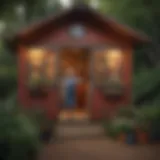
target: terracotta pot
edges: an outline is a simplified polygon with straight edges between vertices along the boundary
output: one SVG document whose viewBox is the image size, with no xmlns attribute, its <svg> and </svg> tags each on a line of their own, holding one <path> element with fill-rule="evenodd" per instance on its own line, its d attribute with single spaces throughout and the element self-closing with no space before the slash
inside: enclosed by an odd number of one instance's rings
<svg viewBox="0 0 160 160">
<path fill-rule="evenodd" d="M 137 142 L 140 144 L 148 144 L 149 142 L 149 136 L 147 132 L 143 131 L 138 131 L 136 134 L 137 138 Z"/>
<path fill-rule="evenodd" d="M 119 142 L 123 142 L 123 144 L 126 140 L 126 134 L 124 133 L 120 133 L 117 138 Z"/>
</svg>

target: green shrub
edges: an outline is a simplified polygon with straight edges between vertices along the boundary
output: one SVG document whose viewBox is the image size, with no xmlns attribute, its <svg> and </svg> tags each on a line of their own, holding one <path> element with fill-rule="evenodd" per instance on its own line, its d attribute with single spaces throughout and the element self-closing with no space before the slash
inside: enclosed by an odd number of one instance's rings
<svg viewBox="0 0 160 160">
<path fill-rule="evenodd" d="M 124 119 L 120 118 L 116 118 L 112 120 L 108 123 L 107 122 L 105 126 L 104 124 L 104 128 L 107 135 L 111 137 L 116 138 L 119 134 L 123 133 L 127 133 L 125 134 L 132 132 L 134 129 L 134 124 L 135 126 L 134 121 L 134 120 L 125 119 L 123 118 Z"/>
<path fill-rule="evenodd" d="M 7 102 L 4 102 L 0 104 L 0 130 L 1 128 L 0 137 L 0 144 L 3 144 L 0 146 L 0 150 L 3 151 L 0 155 L 0 159 L 3 160 L 17 160 L 21 159 L 25 160 L 26 159 L 30 159 L 29 156 L 37 153 L 38 150 L 41 145 L 40 141 L 39 140 L 39 134 L 40 130 L 38 126 L 34 125 L 33 121 L 21 112 L 18 112 L 18 110 L 16 107 L 16 103 L 12 103 L 15 101 L 16 102 L 15 98 L 14 97 L 7 99 Z M 5 150 L 4 148 L 5 145 Z"/>
<path fill-rule="evenodd" d="M 7 98 L 10 94 L 12 92 L 16 89 L 17 85 L 17 75 L 15 71 L 12 71 L 8 70 L 10 71 L 5 71 L 5 73 L 2 73 L 2 71 L 0 71 L 0 98 L 3 99 Z"/>
<path fill-rule="evenodd" d="M 148 130 L 154 125 L 156 124 L 156 127 L 159 128 L 160 126 L 160 124 L 157 122 L 160 122 L 160 109 L 159 107 L 151 106 L 145 106 L 137 110 L 136 115 L 136 122 L 138 127 L 139 125 L 139 129 L 140 128 L 147 131 Z"/>
<path fill-rule="evenodd" d="M 117 113 L 117 116 L 120 117 L 125 118 L 129 118 L 133 119 L 135 116 L 135 109 L 131 106 L 127 106 L 123 107 L 120 107 L 120 108 Z"/>
</svg>

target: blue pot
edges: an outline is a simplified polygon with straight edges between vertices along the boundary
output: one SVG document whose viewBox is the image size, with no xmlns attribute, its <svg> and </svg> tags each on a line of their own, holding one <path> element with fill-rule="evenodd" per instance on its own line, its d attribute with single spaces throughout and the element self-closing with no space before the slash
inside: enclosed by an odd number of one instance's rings
<svg viewBox="0 0 160 160">
<path fill-rule="evenodd" d="M 160 130 L 159 125 L 155 124 L 152 124 L 152 126 L 150 130 L 150 139 L 153 143 L 154 142 L 160 141 Z"/>
<path fill-rule="evenodd" d="M 155 131 L 154 131 L 150 133 L 150 138 L 152 142 L 159 141 L 160 141 L 160 133 Z"/>
<path fill-rule="evenodd" d="M 129 144 L 135 144 L 136 142 L 136 137 L 134 133 L 128 133 L 126 137 L 126 143 Z"/>
</svg>

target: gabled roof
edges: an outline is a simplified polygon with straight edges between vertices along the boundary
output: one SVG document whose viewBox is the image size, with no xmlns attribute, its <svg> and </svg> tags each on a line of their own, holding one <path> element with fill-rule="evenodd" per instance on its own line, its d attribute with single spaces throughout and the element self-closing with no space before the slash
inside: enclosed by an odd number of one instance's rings
<svg viewBox="0 0 160 160">
<path fill-rule="evenodd" d="M 72 15 L 73 15 L 77 18 L 79 18 L 85 15 L 86 16 L 93 18 L 94 20 L 98 20 L 103 27 L 107 29 L 108 27 L 116 33 L 120 35 L 123 35 L 129 38 L 135 43 L 145 43 L 150 41 L 148 37 L 144 34 L 136 31 L 130 28 L 125 25 L 119 23 L 112 19 L 108 17 L 105 17 L 95 10 L 85 5 L 81 6 L 75 6 L 69 9 L 63 11 L 59 14 L 54 16 L 53 15 L 50 17 L 32 25 L 21 30 L 16 34 L 12 40 L 15 39 L 20 39 L 25 37 L 29 37 L 30 35 L 35 34 L 36 31 L 40 30 L 45 27 L 55 23 Z"/>
</svg>

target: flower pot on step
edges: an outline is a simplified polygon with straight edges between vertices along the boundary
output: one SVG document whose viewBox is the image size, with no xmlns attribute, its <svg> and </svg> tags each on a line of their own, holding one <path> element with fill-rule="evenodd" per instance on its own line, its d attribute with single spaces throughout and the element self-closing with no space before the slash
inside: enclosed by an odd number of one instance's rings
<svg viewBox="0 0 160 160">
<path fill-rule="evenodd" d="M 149 135 L 151 143 L 160 143 L 160 131 L 157 130 L 159 129 L 154 129 L 152 128 Z"/>
<path fill-rule="evenodd" d="M 134 132 L 130 132 L 132 133 L 128 133 L 126 137 L 126 143 L 132 145 L 130 144 L 135 144 L 136 142 L 136 137 Z"/>
<path fill-rule="evenodd" d="M 126 134 L 125 133 L 121 133 L 117 136 L 119 137 L 117 138 L 119 142 L 120 142 L 124 143 L 126 140 Z"/>
<path fill-rule="evenodd" d="M 136 135 L 137 137 L 137 142 L 140 144 L 148 144 L 149 142 L 149 136 L 147 132 L 143 131 L 138 131 Z"/>
</svg>

